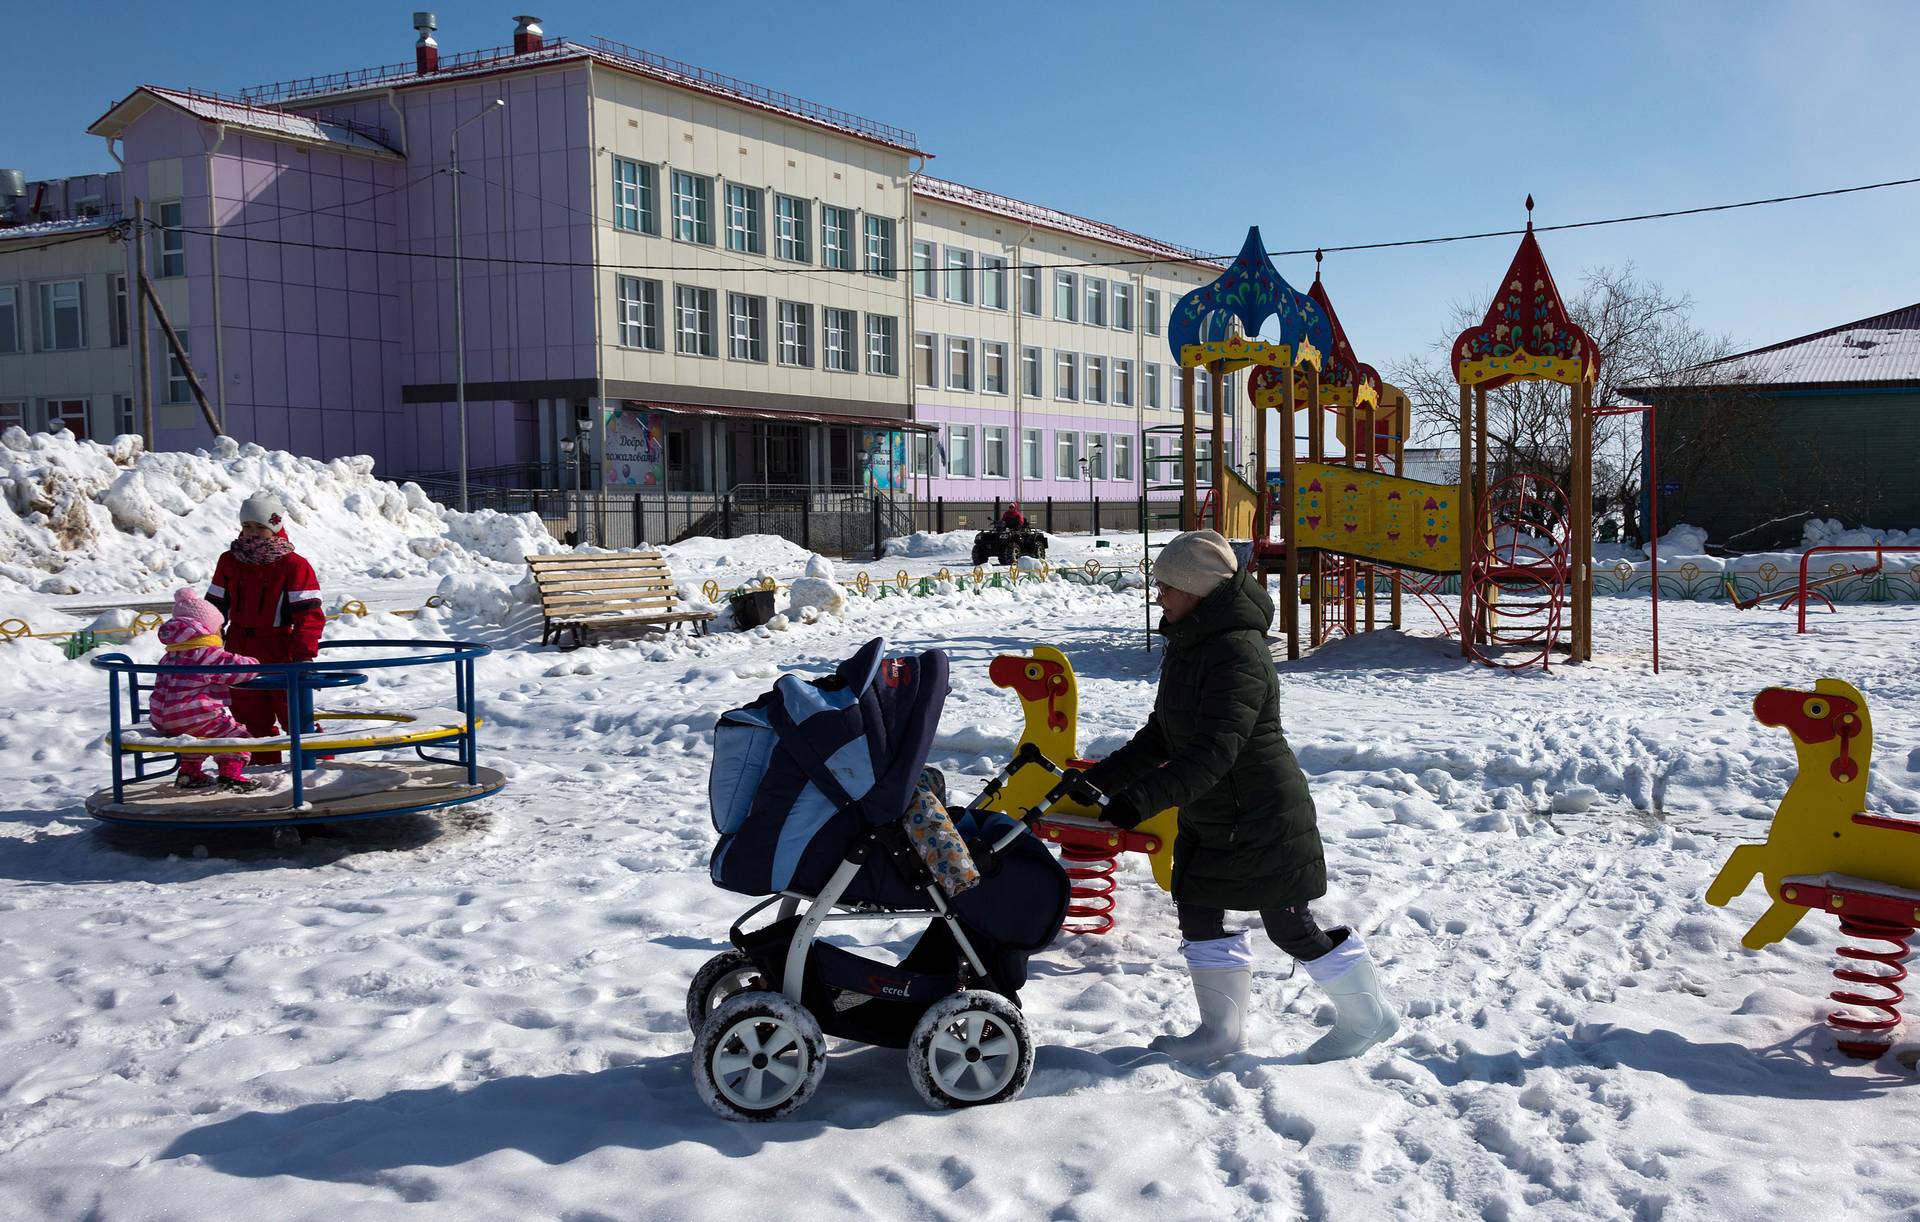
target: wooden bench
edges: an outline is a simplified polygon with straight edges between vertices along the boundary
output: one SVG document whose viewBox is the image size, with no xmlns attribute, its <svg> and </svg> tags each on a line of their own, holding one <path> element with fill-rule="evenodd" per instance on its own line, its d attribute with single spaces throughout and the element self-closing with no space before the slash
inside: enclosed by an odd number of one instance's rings
<svg viewBox="0 0 1920 1222">
<path fill-rule="evenodd" d="M 539 590 L 543 619 L 542 645 L 571 634 L 574 649 L 586 644 L 593 630 L 640 630 L 692 624 L 703 634 L 714 613 L 687 609 L 676 593 L 675 583 L 663 558 L 655 550 L 585 555 L 559 554 L 526 558 Z"/>
</svg>

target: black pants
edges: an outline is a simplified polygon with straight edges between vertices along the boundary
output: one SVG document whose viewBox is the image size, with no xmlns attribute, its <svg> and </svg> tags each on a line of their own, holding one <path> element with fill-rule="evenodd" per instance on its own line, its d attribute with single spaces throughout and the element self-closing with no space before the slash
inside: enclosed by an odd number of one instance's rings
<svg viewBox="0 0 1920 1222">
<path fill-rule="evenodd" d="M 1270 938 L 1289 955 L 1301 961 L 1317 959 L 1345 940 L 1348 931 L 1341 927 L 1330 933 L 1319 928 L 1307 903 L 1259 911 L 1259 915 Z M 1225 924 L 1225 910 L 1181 902 L 1176 905 L 1178 924 L 1183 937 L 1189 941 L 1206 941 L 1229 937 Z"/>
</svg>

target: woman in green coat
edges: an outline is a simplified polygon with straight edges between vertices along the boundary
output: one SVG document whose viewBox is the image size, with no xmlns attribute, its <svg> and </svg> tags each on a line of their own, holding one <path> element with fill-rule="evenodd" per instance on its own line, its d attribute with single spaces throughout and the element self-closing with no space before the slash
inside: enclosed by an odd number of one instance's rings
<svg viewBox="0 0 1920 1222">
<path fill-rule="evenodd" d="M 1082 773 L 1070 774 L 1062 787 L 1084 801 L 1107 795 L 1106 820 L 1129 828 L 1167 807 L 1180 808 L 1172 883 L 1185 958 L 1201 1013 L 1201 1028 L 1184 1037 L 1160 1036 L 1151 1046 L 1186 1062 L 1210 1061 L 1244 1048 L 1244 1017 L 1250 991 L 1252 953 L 1247 931 L 1227 932 L 1227 911 L 1258 911 L 1270 939 L 1302 963 L 1336 1006 L 1336 1025 L 1305 1053 L 1310 1063 L 1352 1056 L 1395 1034 L 1398 1021 L 1381 996 L 1376 973 L 1357 930 L 1320 930 L 1308 905 L 1326 891 L 1326 871 L 1314 805 L 1301 769 L 1282 733 L 1276 672 L 1265 638 L 1275 608 L 1263 585 L 1241 569 L 1225 539 L 1212 530 L 1183 533 L 1167 545 L 1153 567 L 1166 645 L 1154 709 L 1144 727 L 1122 748 Z"/>
</svg>

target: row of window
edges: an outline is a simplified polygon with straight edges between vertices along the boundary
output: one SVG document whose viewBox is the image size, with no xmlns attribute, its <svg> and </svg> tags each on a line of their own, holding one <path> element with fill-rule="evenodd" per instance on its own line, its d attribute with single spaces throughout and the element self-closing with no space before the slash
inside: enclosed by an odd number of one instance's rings
<svg viewBox="0 0 1920 1222">
<path fill-rule="evenodd" d="M 943 473 L 950 478 L 1008 479 L 1010 429 L 1005 426 L 949 423 L 939 441 L 925 434 L 914 437 L 910 455 L 910 472 L 916 477 Z M 1053 430 L 1053 479 L 1057 481 L 1134 482 L 1135 437 L 1130 434 Z M 1046 480 L 1046 430 L 1034 428 L 1020 429 L 1020 472 L 1025 480 Z M 1157 479 L 1167 472 L 1150 469 L 1178 450 L 1178 440 L 1145 434 L 1147 473 Z M 1198 482 L 1209 483 L 1212 457 L 1210 439 L 1198 439 L 1196 463 Z M 936 445 L 944 452 L 936 457 Z"/>
<path fill-rule="evenodd" d="M 1136 361 L 1055 349 L 1053 356 L 1053 399 L 1133 408 L 1138 394 L 1140 407 L 1160 410 L 1164 381 L 1167 406 L 1174 406 L 1177 369 L 1150 362 L 1138 365 L 1138 387 L 1136 391 Z M 997 395 L 1007 393 L 1009 345 L 1002 341 L 977 340 L 967 337 L 920 332 L 915 335 L 914 380 L 919 389 L 963 391 Z M 1022 346 L 1019 373 L 1023 396 L 1035 399 L 1044 397 L 1044 351 L 1041 347 Z M 1195 378 L 1196 408 L 1203 415 L 1211 412 L 1210 378 Z M 1228 394 L 1226 406 L 1230 415 L 1234 399 Z"/>
<path fill-rule="evenodd" d="M 820 307 L 817 333 L 813 303 L 775 300 L 772 340 L 779 365 L 797 368 L 817 367 L 830 372 L 860 372 L 883 376 L 898 375 L 898 317 L 834 308 Z M 621 347 L 655 351 L 665 351 L 664 282 L 625 275 L 616 278 L 615 310 L 616 340 Z M 696 285 L 674 284 L 671 323 L 676 354 L 711 357 L 718 355 L 718 291 Z M 725 302 L 727 356 L 734 360 L 765 363 L 769 355 L 768 297 L 728 292 Z"/>
<path fill-rule="evenodd" d="M 611 181 L 613 226 L 618 230 L 661 237 L 659 177 L 664 171 L 669 184 L 667 219 L 673 239 L 708 246 L 716 245 L 715 208 L 716 178 L 615 157 Z M 778 259 L 810 265 L 815 259 L 814 201 L 733 182 L 722 181 L 721 237 L 727 250 L 758 256 L 768 253 L 768 222 L 771 218 L 772 250 Z M 844 271 L 860 270 L 891 279 L 895 274 L 895 220 L 849 208 L 822 204 L 819 208 L 817 239 L 819 266 Z M 771 193 L 771 217 L 766 205 Z"/>
<path fill-rule="evenodd" d="M 0 356 L 28 351 L 47 352 L 78 350 L 90 347 L 86 308 L 86 283 L 80 279 L 38 282 L 29 298 L 17 285 L 0 285 Z M 128 342 L 128 278 L 124 275 L 109 276 L 113 299 L 109 319 L 109 345 L 123 348 Z M 28 301 L 33 302 L 31 338 L 25 333 L 29 312 L 25 307 Z"/>
<path fill-rule="evenodd" d="M 31 432 L 56 432 L 64 428 L 83 439 L 93 435 L 91 400 L 85 397 L 71 398 L 52 397 L 35 400 L 0 400 L 0 430 L 17 426 Z M 137 433 L 133 398 L 129 395 L 113 395 L 112 416 L 106 422 L 115 434 Z"/>
<path fill-rule="evenodd" d="M 950 244 L 946 246 L 944 263 L 939 261 L 940 247 L 932 241 L 916 240 L 913 244 L 912 282 L 918 297 L 1003 311 L 1008 308 L 1008 261 L 1002 256 L 981 254 Z M 1130 281 L 1052 268 L 1052 319 L 1130 332 L 1135 330 L 1134 287 Z M 1042 318 L 1044 278 L 1049 269 L 1043 266 L 1024 266 L 1019 269 L 1019 299 L 1023 315 Z M 1161 290 L 1142 289 L 1140 325 L 1148 337 L 1161 334 Z"/>
</svg>

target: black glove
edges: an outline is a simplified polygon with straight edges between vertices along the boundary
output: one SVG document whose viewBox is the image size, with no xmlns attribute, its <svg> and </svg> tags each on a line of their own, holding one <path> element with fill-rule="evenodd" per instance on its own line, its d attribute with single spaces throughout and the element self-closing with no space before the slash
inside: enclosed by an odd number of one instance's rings
<svg viewBox="0 0 1920 1222">
<path fill-rule="evenodd" d="M 1108 795 L 1108 804 L 1100 814 L 1101 819 L 1123 830 L 1130 830 L 1134 828 L 1148 817 L 1148 813 L 1139 810 L 1134 799 L 1124 793 Z"/>
<path fill-rule="evenodd" d="M 1097 805 L 1103 796 L 1101 790 L 1089 780 L 1084 770 L 1068 769 L 1046 797 L 1052 801 L 1068 800 L 1085 805 Z"/>
</svg>

